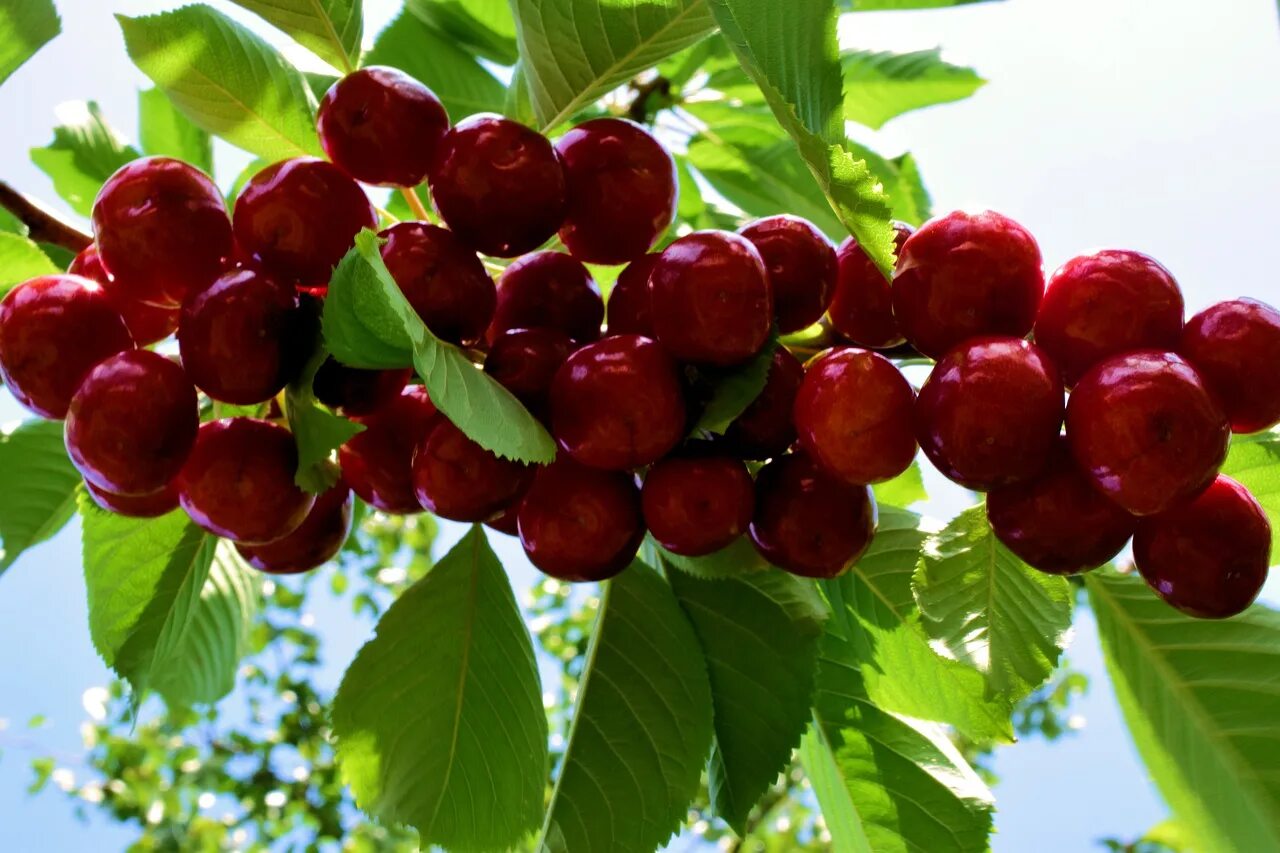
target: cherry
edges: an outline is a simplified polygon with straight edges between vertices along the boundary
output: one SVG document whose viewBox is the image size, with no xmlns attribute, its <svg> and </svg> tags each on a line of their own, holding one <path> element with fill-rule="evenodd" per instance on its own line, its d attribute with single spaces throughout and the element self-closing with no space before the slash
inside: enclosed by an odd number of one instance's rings
<svg viewBox="0 0 1280 853">
<path fill-rule="evenodd" d="M 381 511 L 396 514 L 410 514 L 420 512 L 422 508 L 414 493 L 411 465 L 415 448 L 434 425 L 438 414 L 425 389 L 417 385 L 406 387 L 399 396 L 370 415 L 352 419 L 366 428 L 350 439 L 339 450 L 339 460 L 344 478 L 363 501 Z"/>
<path fill-rule="evenodd" d="M 778 215 L 757 220 L 738 231 L 756 247 L 767 269 L 774 306 L 774 316 L 780 333 L 786 334 L 802 330 L 821 319 L 832 300 L 837 284 L 838 265 L 836 251 L 830 240 L 811 222 L 792 215 Z"/>
<path fill-rule="evenodd" d="M 832 327 L 848 340 L 859 346 L 876 349 L 885 349 L 900 345 L 906 341 L 893 314 L 893 296 L 891 283 L 862 249 L 854 237 L 848 237 L 837 251 L 838 267 L 837 285 L 828 312 Z M 896 253 L 901 256 L 905 242 L 915 231 L 906 223 L 894 222 Z"/>
<path fill-rule="evenodd" d="M 332 408 L 340 410 L 347 416 L 363 416 L 371 414 L 397 398 L 413 375 L 412 369 L 365 369 L 350 367 L 329 357 L 322 363 L 313 380 L 313 392 L 319 401 Z"/>
<path fill-rule="evenodd" d="M 769 562 L 795 575 L 813 578 L 834 578 L 849 569 L 865 551 L 874 536 L 877 524 L 877 510 L 870 488 L 846 483 L 831 476 L 802 452 L 776 458 L 764 466 L 757 475 L 755 510 L 749 533 L 757 551 Z"/>
<path fill-rule="evenodd" d="M 622 271 L 610 292 L 607 304 L 607 330 L 609 335 L 634 334 L 655 338 L 649 284 L 649 277 L 659 258 L 658 254 L 648 254 L 635 259 Z"/>
<path fill-rule="evenodd" d="M 518 515 L 521 501 L 517 500 L 496 516 L 484 522 L 485 526 L 504 534 L 511 536 L 518 536 Z"/>
<path fill-rule="evenodd" d="M 446 418 L 438 418 L 435 425 L 417 447 L 412 459 L 412 481 L 417 499 L 422 507 L 442 518 L 458 521 L 477 522 L 496 516 L 519 499 L 529 487 L 536 469 L 532 466 L 499 457 L 472 440 Z"/>
<path fill-rule="evenodd" d="M 484 334 L 491 320 L 495 305 L 495 286 L 479 257 L 448 230 L 422 222 L 403 222 L 380 233 L 386 240 L 381 250 L 383 260 L 407 300 L 434 335 L 448 342 L 468 346 L 475 344 Z"/>
<path fill-rule="evenodd" d="M 1106 250 L 1070 259 L 1050 276 L 1035 327 L 1035 340 L 1063 369 L 1067 386 L 1073 386 L 1093 365 L 1113 355 L 1140 349 L 1172 350 L 1176 347 L 1183 325 L 1183 297 L 1173 276 L 1155 260 L 1136 251 Z"/>
<path fill-rule="evenodd" d="M 1148 350 L 1115 356 L 1098 364 L 1083 377 L 1073 391 L 1067 407 L 1066 430 L 1076 460 L 1100 490 L 1134 515 L 1154 515 L 1187 501 L 1210 485 L 1227 454 L 1230 430 L 1226 416 L 1198 373 L 1177 354 Z"/>
<path fill-rule="evenodd" d="M 1047 466 L 1040 474 L 1025 482 L 993 489 L 987 497 L 987 515 L 996 536 L 1012 552 L 1032 567 L 1049 574 L 1071 574 L 1091 570 L 1108 562 L 1121 551 L 1134 532 L 1135 518 L 1095 489 L 1088 477 L 1078 469 L 1065 438 L 1059 438 L 1053 449 Z"/>
<path fill-rule="evenodd" d="M 83 276 L 100 284 L 114 307 L 124 320 L 137 346 L 146 346 L 164 339 L 173 334 L 178 327 L 179 309 L 159 307 L 135 300 L 129 295 L 137 290 L 121 283 L 109 275 L 102 264 L 96 245 L 91 244 L 76 256 L 68 268 L 68 273 Z"/>
<path fill-rule="evenodd" d="M 50 275 L 32 279 L 15 286 L 0 303 L 0 377 L 17 401 L 36 414 L 51 419 L 63 419 L 73 395 L 84 377 L 97 363 L 114 354 L 134 347 L 128 328 L 101 286 L 94 281 L 75 275 Z"/>
<path fill-rule="evenodd" d="M 656 540 L 668 551 L 687 556 L 701 556 L 726 547 L 746 531 L 751 521 L 754 504 L 754 483 L 744 463 L 730 456 L 666 458 L 652 466 L 646 474 L 642 490 L 642 506 L 645 523 Z"/>
<path fill-rule="evenodd" d="M 244 544 L 255 545 L 275 541 L 295 531 L 307 517 L 315 502 L 315 497 L 299 488 L 294 480 L 298 464 L 297 446 L 292 435 L 284 426 L 241 416 L 204 423 L 199 427 L 194 446 L 177 480 L 180 504 L 196 524 L 213 534 Z"/>
<path fill-rule="evenodd" d="M 557 371 L 575 349 L 573 341 L 560 331 L 549 328 L 508 330 L 496 338 L 490 347 L 484 362 L 484 370 L 508 390 L 537 417 L 544 420 L 549 417 L 550 388 Z"/>
<path fill-rule="evenodd" d="M 481 114 L 466 119 L 447 132 L 439 143 L 428 180 L 433 199 L 445 223 L 468 245 L 486 255 L 497 257 L 516 257 L 537 248 L 555 234 L 564 221 L 567 207 L 566 177 L 560 157 L 545 136 L 517 122 L 494 115 Z"/>
<path fill-rule="evenodd" d="M 832 474 L 854 485 L 867 485 L 892 479 L 905 471 L 915 458 L 917 447 L 913 429 L 914 389 L 893 363 L 876 353 L 852 347 L 838 347 L 827 351 L 809 365 L 794 404 L 794 420 L 800 444 L 808 454 Z"/>
<path fill-rule="evenodd" d="M 1235 433 L 1248 433 L 1261 431 L 1280 423 L 1280 373 L 1276 369 L 1280 362 L 1280 312 L 1270 306 L 1252 299 L 1239 299 L 1218 303 L 1197 314 L 1189 321 L 1179 344 L 1179 351 L 1197 370 L 1224 407 Z"/>
<path fill-rule="evenodd" d="M 904 336 L 917 350 L 934 359 L 971 337 L 991 335 L 1022 337 L 1031 331 L 1043 293 L 1044 281 L 1040 251 L 1032 235 L 1018 223 L 996 212 L 967 213 L 960 210 L 929 221 L 906 240 L 898 259 L 892 288 L 894 313 Z"/>
<path fill-rule="evenodd" d="M 599 336 L 604 313 L 604 305 L 591 274 L 579 261 L 564 253 L 540 250 L 512 262 L 501 275 L 497 291 L 497 301 L 487 338 L 491 344 L 500 334 L 511 329 L 547 327 L 558 330 L 580 342 L 595 341 Z"/>
<path fill-rule="evenodd" d="M 762 348 L 768 336 L 772 315 L 772 299 L 767 270 L 758 252 L 748 239 L 728 232 L 708 231 L 692 233 L 673 242 L 661 255 L 650 275 L 653 321 L 657 337 L 674 357 L 682 361 L 727 366 L 747 360 Z"/>
<path fill-rule="evenodd" d="M 797 439 L 793 419 L 794 403 L 805 375 L 805 371 L 799 360 L 788 350 L 780 346 L 774 352 L 764 388 L 760 394 L 730 425 L 725 434 L 726 445 L 741 458 L 757 460 L 768 459 L 785 453 Z"/>
<path fill-rule="evenodd" d="M 544 573 L 561 580 L 572 582 L 605 580 L 618 574 L 628 566 L 634 557 L 644 534 L 639 490 L 630 474 L 586 467 L 563 455 L 551 465 L 539 470 L 531 487 L 521 502 L 517 515 L 519 538 L 530 561 Z"/>
<path fill-rule="evenodd" d="M 271 574 L 297 574 L 319 567 L 335 557 L 342 548 L 350 534 L 353 518 L 353 496 L 347 484 L 340 479 L 337 483 L 316 497 L 314 505 L 301 524 L 294 531 L 275 541 L 262 545 L 253 546 L 237 544 L 237 551 L 253 567 Z"/>
<path fill-rule="evenodd" d="M 558 234 L 570 253 L 584 262 L 611 265 L 627 263 L 647 253 L 674 219 L 678 186 L 674 160 L 662 144 L 638 124 L 619 118 L 600 118 L 584 122 L 571 129 L 555 144 L 564 164 L 568 203 L 566 219 Z"/>
<path fill-rule="evenodd" d="M 169 308 L 178 307 L 188 292 L 201 290 L 222 272 L 233 250 L 232 229 L 223 197 L 209 176 L 179 160 L 163 157 L 138 159 L 121 167 L 102 186 L 93 205 L 92 220 L 102 264 L 111 275 L 119 280 L 129 299 Z"/>
<path fill-rule="evenodd" d="M 961 485 L 979 492 L 1029 479 L 1041 472 L 1061 430 L 1064 408 L 1064 390 L 1060 370 L 1040 348 L 1021 339 L 1005 337 L 978 337 L 954 349 L 936 364 L 918 396 L 916 408 L 916 434 L 921 447 L 940 473 Z"/>
<path fill-rule="evenodd" d="M 327 283 L 333 269 L 352 246 L 356 235 L 363 229 L 377 227 L 377 214 L 361 186 L 332 163 L 309 157 L 300 157 L 275 163 L 254 175 L 244 187 L 234 205 L 233 221 L 235 237 L 243 251 L 271 274 L 306 287 L 322 286 Z"/>
<path fill-rule="evenodd" d="M 442 103 L 430 89 L 401 71 L 389 67 L 369 66 L 348 74 L 334 83 L 321 100 L 317 118 L 317 132 L 328 158 L 353 178 L 367 184 L 413 187 L 424 181 L 441 139 L 449 127 L 449 117 Z"/>
<path fill-rule="evenodd" d="M 174 482 L 151 494 L 129 496 L 119 495 L 103 490 L 86 480 L 84 484 L 91 498 L 100 508 L 119 515 L 138 518 L 152 518 L 164 515 L 179 508 L 178 492 Z"/>
<path fill-rule="evenodd" d="M 1218 619 L 1243 613 L 1256 598 L 1267 579 L 1273 533 L 1263 509 L 1243 485 L 1220 474 L 1212 484 L 1190 503 L 1139 521 L 1134 539 L 1134 557 L 1137 568 L 1150 587 L 1166 602 L 1193 617 Z"/>
</svg>

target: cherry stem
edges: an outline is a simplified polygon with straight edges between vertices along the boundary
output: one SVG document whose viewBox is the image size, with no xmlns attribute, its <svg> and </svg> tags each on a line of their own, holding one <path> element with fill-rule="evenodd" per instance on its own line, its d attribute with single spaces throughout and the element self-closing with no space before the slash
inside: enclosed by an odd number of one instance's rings
<svg viewBox="0 0 1280 853">
<path fill-rule="evenodd" d="M 419 220 L 428 222 L 432 221 L 429 213 L 421 199 L 414 188 L 410 187 L 402 187 L 401 192 L 411 210 Z"/>
<path fill-rule="evenodd" d="M 0 206 L 12 214 L 27 227 L 29 237 L 34 241 L 55 245 L 77 253 L 93 243 L 92 237 L 47 211 L 5 182 L 0 180 Z"/>
</svg>

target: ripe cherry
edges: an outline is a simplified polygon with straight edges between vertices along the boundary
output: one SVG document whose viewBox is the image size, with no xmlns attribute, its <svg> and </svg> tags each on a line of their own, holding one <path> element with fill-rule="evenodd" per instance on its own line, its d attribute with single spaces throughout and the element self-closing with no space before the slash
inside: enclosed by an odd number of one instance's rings
<svg viewBox="0 0 1280 853">
<path fill-rule="evenodd" d="M 176 484 L 172 482 L 158 491 L 148 495 L 127 496 L 114 494 L 101 489 L 90 482 L 85 481 L 86 490 L 95 503 L 103 509 L 121 516 L 140 518 L 152 518 L 164 515 L 179 508 L 179 501 Z"/>
<path fill-rule="evenodd" d="M 414 450 L 434 425 L 438 414 L 425 389 L 417 385 L 406 387 L 397 398 L 365 417 L 353 418 L 366 429 L 346 442 L 339 450 L 339 460 L 344 478 L 363 501 L 382 511 L 395 514 L 410 514 L 420 512 L 422 508 L 414 493 L 411 467 Z"/>
<path fill-rule="evenodd" d="M 750 241 L 758 251 L 767 269 L 774 306 L 774 315 L 780 334 L 786 334 L 802 330 L 820 320 L 834 296 L 837 282 L 838 266 L 836 251 L 830 240 L 811 222 L 792 215 L 777 215 L 755 221 L 742 228 L 739 233 Z"/>
<path fill-rule="evenodd" d="M 595 341 L 599 336 L 604 314 L 604 304 L 591 274 L 579 261 L 564 253 L 540 250 L 512 262 L 501 275 L 498 286 L 496 307 L 488 333 L 490 344 L 501 334 L 509 329 L 546 327 L 558 330 L 579 342 Z"/>
<path fill-rule="evenodd" d="M 88 279 L 73 275 L 52 275 L 32 279 L 14 287 L 0 303 L 0 378 L 19 402 L 37 415 L 53 419 L 64 418 L 71 399 L 84 376 L 99 362 L 116 353 L 133 348 L 133 342 L 125 323 L 100 285 Z"/>
<path fill-rule="evenodd" d="M 175 332 L 178 326 L 179 308 L 159 307 L 138 301 L 129 295 L 138 289 L 123 284 L 110 276 L 102 264 L 96 245 L 91 244 L 78 254 L 68 268 L 68 273 L 83 276 L 99 283 L 115 308 L 124 320 L 137 346 L 146 346 L 167 338 Z"/>
<path fill-rule="evenodd" d="M 505 332 L 492 343 L 484 361 L 484 370 L 508 390 L 537 417 L 544 419 L 549 418 L 549 402 L 551 386 L 556 373 L 575 348 L 573 341 L 562 332 L 549 328 L 513 329 Z"/>
<path fill-rule="evenodd" d="M 438 211 L 451 230 L 476 251 L 495 257 L 516 257 L 537 248 L 555 234 L 564 221 L 567 205 L 566 177 L 560 157 L 546 137 L 517 122 L 494 115 L 475 115 L 459 123 L 442 137 L 429 177 L 430 190 Z"/>
<path fill-rule="evenodd" d="M 885 349 L 901 345 L 905 340 L 893 313 L 892 283 L 880 271 L 853 237 L 849 237 L 841 245 L 837 253 L 838 263 L 837 285 L 828 312 L 832 327 L 849 341 L 859 346 L 875 349 Z M 915 230 L 908 225 L 894 222 L 896 253 L 901 256 L 905 242 Z"/>
<path fill-rule="evenodd" d="M 495 305 L 495 286 L 478 256 L 446 229 L 420 222 L 403 222 L 381 232 L 386 241 L 381 250 L 383 260 L 407 300 L 430 330 L 438 337 L 448 342 L 468 346 L 475 344 L 484 334 L 491 320 Z"/>
<path fill-rule="evenodd" d="M 412 481 L 417 499 L 422 507 L 442 518 L 458 521 L 477 522 L 496 516 L 520 498 L 529 487 L 536 469 L 532 466 L 499 457 L 472 440 L 446 418 L 438 418 L 436 424 L 415 449 L 412 464 Z"/>
<path fill-rule="evenodd" d="M 1184 360 L 1171 352 L 1140 351 L 1109 358 L 1090 370 L 1074 388 L 1067 407 L 1066 430 L 1076 461 L 1103 493 L 1135 515 L 1154 515 L 1187 501 L 1211 484 L 1227 453 L 1230 431 L 1226 416 L 1198 373 Z"/>
<path fill-rule="evenodd" d="M 1197 314 L 1189 321 L 1181 339 L 1179 351 L 1197 370 L 1223 406 L 1235 432 L 1248 433 L 1261 431 L 1280 423 L 1280 371 L 1280 311 L 1253 299 L 1239 299 L 1216 304 Z"/>
<path fill-rule="evenodd" d="M 916 432 L 921 448 L 942 474 L 967 488 L 982 491 L 1030 479 L 1042 470 L 1061 430 L 1064 408 L 1064 389 L 1059 368 L 1040 348 L 1018 338 L 980 337 L 955 348 L 937 363 L 918 395 L 916 410 Z"/>
<path fill-rule="evenodd" d="M 1192 502 L 1157 515 L 1139 520 L 1134 540 L 1134 558 L 1139 572 L 1157 594 L 1175 608 L 1198 618 L 1224 619 L 1244 612 L 1256 598 L 1267 579 L 1273 533 L 1263 509 L 1245 487 L 1228 477 L 1221 475 Z"/>
<path fill-rule="evenodd" d="M 654 538 L 668 551 L 685 556 L 702 556 L 726 547 L 746 531 L 751 521 L 754 505 L 754 484 L 744 462 L 730 456 L 708 456 L 704 457 L 672 457 L 658 461 L 646 474 L 642 490 L 642 507 L 645 522 Z"/>
<path fill-rule="evenodd" d="M 959 210 L 928 222 L 906 240 L 898 260 L 892 288 L 894 314 L 905 338 L 922 353 L 936 359 L 971 337 L 992 335 L 1022 337 L 1031 331 L 1044 290 L 1041 254 L 1032 234 L 1013 220 L 990 211 L 971 214 Z"/>
<path fill-rule="evenodd" d="M 425 180 L 440 141 L 449 127 L 449 117 L 439 98 L 428 88 L 403 72 L 389 67 L 369 66 L 348 74 L 334 83 L 321 100 L 317 120 L 317 129 L 321 143 L 330 160 L 356 180 L 369 184 L 414 187 Z"/>
<path fill-rule="evenodd" d="M 319 567 L 336 556 L 350 535 L 353 518 L 353 496 L 347 484 L 340 479 L 337 483 L 316 497 L 313 507 L 299 527 L 290 534 L 267 544 L 252 546 L 240 544 L 236 546 L 239 553 L 251 566 L 271 574 L 297 574 Z"/>
<path fill-rule="evenodd" d="M 517 500 L 496 516 L 484 522 L 485 526 L 509 536 L 518 537 L 518 515 L 521 501 Z"/>
<path fill-rule="evenodd" d="M 634 334 L 654 338 L 654 333 L 649 281 L 650 275 L 660 256 L 656 254 L 648 254 L 634 260 L 622 271 L 610 292 L 607 304 L 607 331 L 609 335 Z"/>
<path fill-rule="evenodd" d="M 796 440 L 793 412 L 795 401 L 806 372 L 799 360 L 788 350 L 779 345 L 773 354 L 765 386 L 761 393 L 730 425 L 725 434 L 726 444 L 734 453 L 744 459 L 761 460 L 779 456 L 787 451 Z"/>
<path fill-rule="evenodd" d="M 313 380 L 313 392 L 319 401 L 332 408 L 341 410 L 346 416 L 363 416 L 371 414 L 397 398 L 414 373 L 411 369 L 391 369 L 385 370 L 353 368 L 343 364 L 330 357 L 320 366 Z"/>
</svg>

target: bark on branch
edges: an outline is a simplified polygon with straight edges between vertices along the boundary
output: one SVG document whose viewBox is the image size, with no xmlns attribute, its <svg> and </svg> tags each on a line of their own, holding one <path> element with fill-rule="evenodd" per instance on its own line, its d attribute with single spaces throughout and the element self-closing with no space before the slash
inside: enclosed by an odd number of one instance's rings
<svg viewBox="0 0 1280 853">
<path fill-rule="evenodd" d="M 30 237 L 33 241 L 53 244 L 77 253 L 92 243 L 92 237 L 40 207 L 4 181 L 0 181 L 0 206 L 11 213 L 28 228 Z"/>
</svg>

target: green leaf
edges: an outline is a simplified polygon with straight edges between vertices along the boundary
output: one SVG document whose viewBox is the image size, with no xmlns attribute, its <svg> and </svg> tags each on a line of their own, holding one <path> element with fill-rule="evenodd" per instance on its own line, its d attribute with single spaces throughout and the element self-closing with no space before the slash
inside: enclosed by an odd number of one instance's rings
<svg viewBox="0 0 1280 853">
<path fill-rule="evenodd" d="M 713 377 L 714 385 L 711 395 L 694 429 L 722 436 L 734 420 L 740 416 L 763 391 L 778 343 L 777 333 L 774 329 L 762 350 L 745 364 Z"/>
<path fill-rule="evenodd" d="M 942 60 L 940 48 L 905 53 L 862 51 L 845 51 L 840 58 L 845 82 L 844 107 L 845 118 L 878 130 L 890 119 L 916 109 L 966 99 L 986 83 L 972 68 L 953 65 Z"/>
<path fill-rule="evenodd" d="M 43 275 L 54 274 L 62 271 L 41 249 L 37 244 L 25 237 L 14 233 L 0 232 L 0 298 L 7 294 L 14 286 L 28 279 Z"/>
<path fill-rule="evenodd" d="M 196 4 L 158 15 L 132 18 L 117 15 L 130 57 L 196 125 L 256 155 L 274 160 L 307 155 L 322 156 L 314 125 L 316 103 L 304 76 L 259 36 L 206 5 Z"/>
<path fill-rule="evenodd" d="M 1280 532 L 1280 436 L 1273 432 L 1233 438 L 1227 460 L 1222 469 L 1223 473 L 1246 486 L 1263 507 L 1274 531 Z M 1280 535 L 1273 535 L 1272 542 L 1271 565 L 1280 564 Z"/>
<path fill-rule="evenodd" d="M 917 502 L 927 500 L 928 496 L 923 481 L 921 469 L 918 462 L 913 462 L 905 472 L 892 480 L 873 486 L 873 491 L 878 504 L 902 507 L 906 507 Z"/>
<path fill-rule="evenodd" d="M 519 55 L 516 38 L 516 24 L 507 0 L 407 0 L 406 8 L 430 26 L 443 33 L 463 50 L 480 56 L 504 66 L 516 64 Z"/>
<path fill-rule="evenodd" d="M 364 426 L 333 413 L 319 404 L 312 389 L 315 375 L 328 356 L 328 352 L 323 346 L 318 346 L 297 380 L 286 389 L 286 408 L 290 428 L 298 448 L 298 467 L 294 482 L 301 488 L 314 494 L 319 494 L 332 487 L 337 480 L 338 472 L 329 462 L 333 453 L 350 439 L 364 430 Z"/>
<path fill-rule="evenodd" d="M 13 73 L 42 47 L 61 32 L 61 21 L 51 0 L 20 0 L 16 2 L 0 4 L 0 83 L 6 81 Z"/>
<path fill-rule="evenodd" d="M 712 701 L 706 666 L 699 653 L 697 637 L 668 586 L 654 570 L 638 560 L 619 576 L 605 583 L 579 687 L 568 742 L 542 833 L 542 847 L 551 853 L 573 853 L 610 850 L 652 850 L 662 846 L 679 827 L 697 790 L 712 738 Z"/>
<path fill-rule="evenodd" d="M 345 72 L 351 72 L 359 64 L 363 31 L 362 0 L 231 0 L 236 4 L 257 14 L 284 32 L 332 66 Z"/>
<path fill-rule="evenodd" d="M 48 146 L 30 149 L 30 157 L 37 167 L 52 179 L 55 190 L 76 212 L 87 218 L 91 213 L 93 202 L 103 183 L 123 165 L 141 156 L 104 118 L 96 102 L 69 102 L 58 106 L 58 114 L 63 123 L 55 128 L 53 141 Z"/>
<path fill-rule="evenodd" d="M 981 2 L 990 2 L 990 0 L 840 0 L 843 6 L 856 12 L 934 9 L 965 5 Z"/>
<path fill-rule="evenodd" d="M 192 123 L 187 117 L 177 110 L 164 92 L 159 89 L 153 88 L 139 92 L 139 138 L 142 149 L 149 155 L 172 157 L 189 163 L 207 174 L 212 174 L 213 168 L 212 146 L 209 134 Z"/>
<path fill-rule="evenodd" d="M 66 456 L 62 422 L 31 420 L 22 423 L 0 435 L 0 471 L 6 479 L 6 486 L 0 490 L 0 540 L 4 545 L 0 556 L 0 575 L 9 568 L 25 550 L 50 538 L 64 527 L 74 513 L 81 478 Z M 5 268 L 3 238 L 12 235 L 0 235 L 0 269 Z"/>
<path fill-rule="evenodd" d="M 1198 849 L 1254 851 L 1280 849 L 1280 693 L 1274 676 L 1280 666 L 1280 613 L 1259 605 L 1228 621 L 1197 620 L 1183 615 L 1164 604 L 1139 579 L 1106 569 L 1090 573 L 1085 580 L 1112 682 L 1132 736 L 1152 778 L 1177 817 L 1196 840 Z"/>
<path fill-rule="evenodd" d="M 547 725 L 532 644 L 504 572 L 479 526 L 473 526 L 454 548 L 387 610 L 377 626 L 376 636 L 361 649 L 344 676 L 333 704 L 332 725 L 342 774 L 363 809 L 384 822 L 411 825 L 419 831 L 422 845 L 462 850 L 499 850 L 514 847 L 538 822 L 543 802 L 548 759 Z"/>
<path fill-rule="evenodd" d="M 732 543 L 719 551 L 699 557 L 687 557 L 670 552 L 653 543 L 665 562 L 685 573 L 705 579 L 735 578 L 772 568 L 759 554 L 746 536 L 741 536 Z"/>
</svg>

